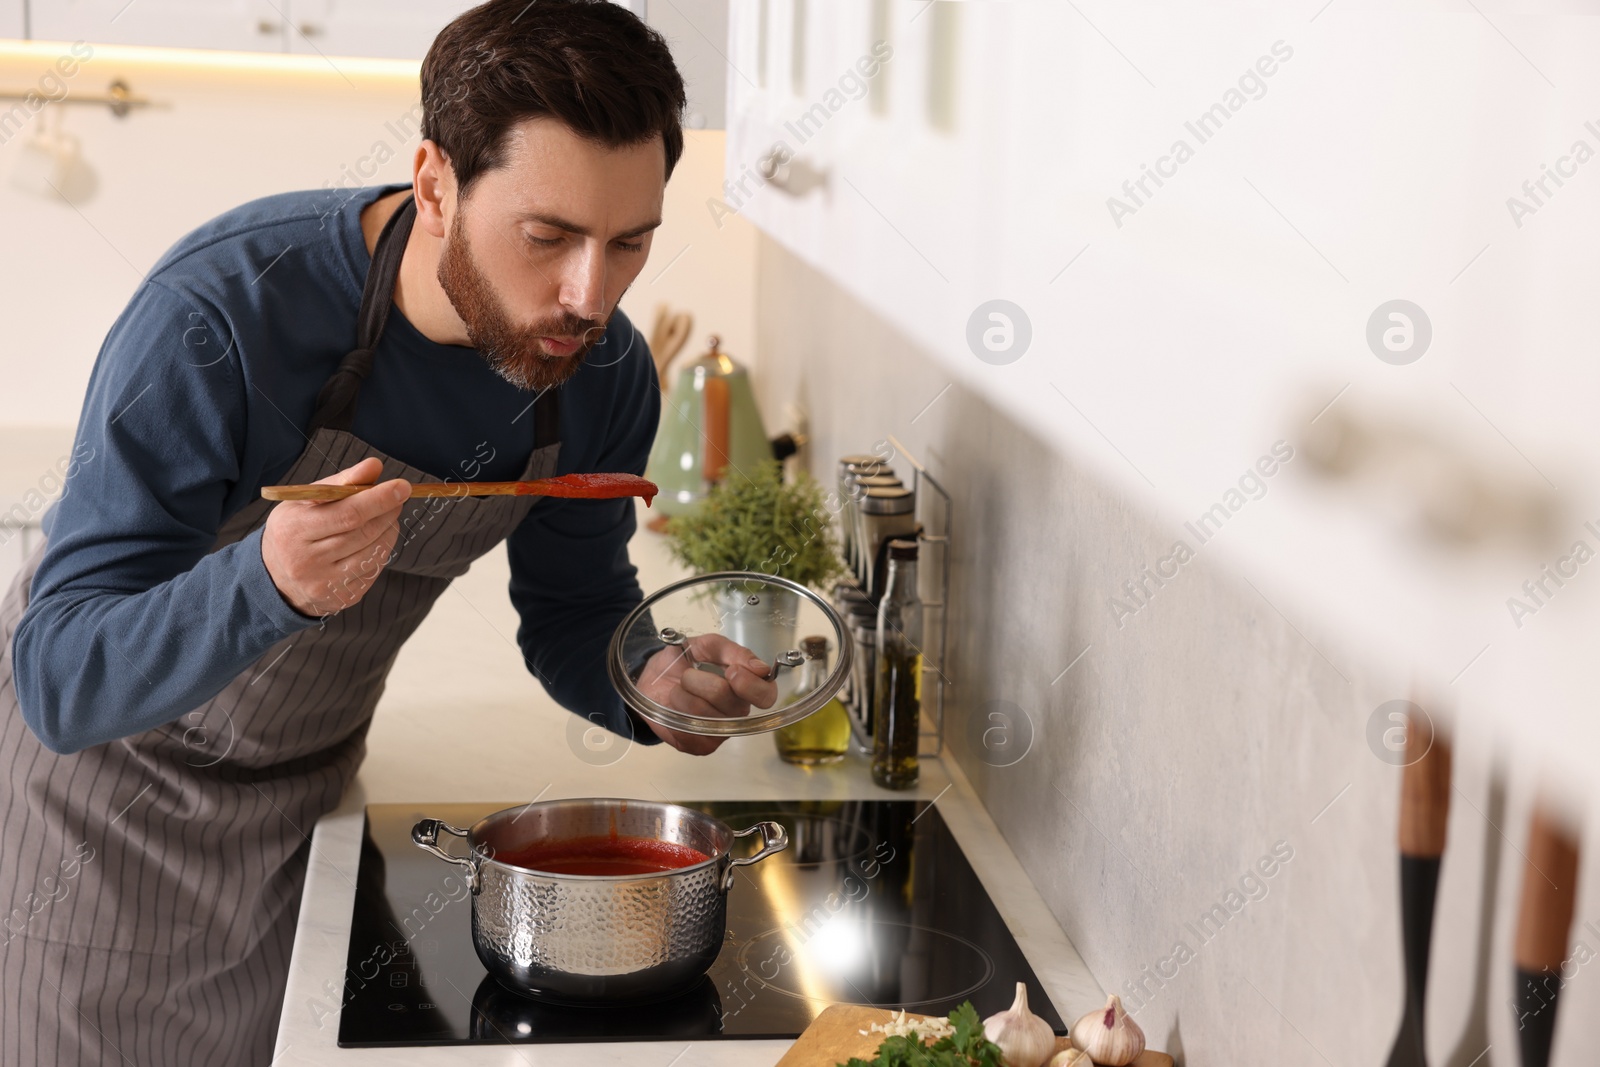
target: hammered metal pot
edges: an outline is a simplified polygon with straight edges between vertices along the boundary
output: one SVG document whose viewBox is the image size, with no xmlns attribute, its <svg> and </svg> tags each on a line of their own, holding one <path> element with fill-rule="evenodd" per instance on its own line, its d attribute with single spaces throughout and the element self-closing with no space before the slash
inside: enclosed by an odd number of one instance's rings
<svg viewBox="0 0 1600 1067">
<path fill-rule="evenodd" d="M 751 864 L 788 846 L 788 834 L 780 824 L 764 820 L 737 834 L 722 821 L 680 805 L 621 799 L 572 799 L 541 802 L 495 812 L 464 830 L 433 819 L 422 819 L 411 832 L 417 846 L 464 869 L 473 894 L 472 933 L 476 953 L 491 976 L 509 989 L 537 999 L 583 1003 L 654 1000 L 680 993 L 706 972 L 721 950 L 725 935 L 726 897 L 737 867 Z M 661 873 L 621 876 L 554 874 L 514 866 L 494 859 L 537 843 L 614 835 L 662 840 L 691 847 L 710 857 L 705 862 Z M 759 833 L 763 846 L 749 857 L 730 854 L 736 839 Z M 467 839 L 467 855 L 452 855 L 439 845 L 440 832 Z"/>
</svg>

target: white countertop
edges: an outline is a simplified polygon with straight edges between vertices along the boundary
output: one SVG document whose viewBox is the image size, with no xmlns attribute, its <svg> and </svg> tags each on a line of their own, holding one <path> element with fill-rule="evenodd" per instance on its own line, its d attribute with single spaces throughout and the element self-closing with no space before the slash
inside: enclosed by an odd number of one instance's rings
<svg viewBox="0 0 1600 1067">
<path fill-rule="evenodd" d="M 70 426 L 28 425 L 0 426 L 0 514 L 21 503 L 35 525 L 44 509 L 38 502 L 55 500 L 62 490 L 61 473 L 68 469 L 73 446 L 74 428 Z"/>
<path fill-rule="evenodd" d="M 338 1006 L 347 952 L 364 807 L 368 803 L 514 802 L 538 797 L 621 796 L 655 800 L 937 798 L 937 806 L 1063 1017 L 1070 1019 L 1103 1001 L 1102 992 L 956 765 L 925 759 L 918 789 L 895 794 L 872 785 L 864 762 L 854 756 L 831 768 L 808 770 L 783 764 L 767 736 L 731 740 L 711 757 L 690 757 L 661 746 L 634 746 L 607 767 L 580 760 L 581 741 L 567 742 L 573 715 L 555 706 L 523 669 L 514 642 L 516 618 L 505 595 L 506 567 L 502 551 L 494 551 L 454 585 L 400 656 L 369 736 L 369 758 L 340 807 L 316 825 L 274 1064 L 500 1065 L 639 1064 L 675 1066 L 774 1064 L 790 1044 L 785 1041 L 652 1042 L 363 1049 L 337 1048 Z M 654 536 L 641 532 L 631 549 L 644 589 L 654 589 L 680 575 Z"/>
<path fill-rule="evenodd" d="M 74 428 L 70 426 L 28 425 L 0 426 L 0 590 L 8 588 L 15 573 L 38 542 L 40 521 L 51 503 L 61 495 L 64 482 L 63 475 L 74 470 L 72 462 Z"/>
</svg>

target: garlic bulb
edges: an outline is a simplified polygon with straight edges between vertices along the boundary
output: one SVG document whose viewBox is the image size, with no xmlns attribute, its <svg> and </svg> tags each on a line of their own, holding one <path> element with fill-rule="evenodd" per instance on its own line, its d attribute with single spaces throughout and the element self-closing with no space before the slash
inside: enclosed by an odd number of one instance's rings
<svg viewBox="0 0 1600 1067">
<path fill-rule="evenodd" d="M 985 1037 L 1000 1048 L 1005 1067 L 1043 1067 L 1055 1048 L 1055 1035 L 1049 1024 L 1029 1011 L 1027 1004 L 1027 991 L 1025 983 L 1017 982 L 1015 1002 L 1011 1008 L 989 1017 L 984 1023 Z"/>
<path fill-rule="evenodd" d="M 1071 1027 L 1071 1038 L 1073 1045 L 1087 1053 L 1094 1063 L 1106 1067 L 1125 1067 L 1139 1057 L 1146 1045 L 1143 1032 L 1126 1013 L 1118 996 L 1113 994 L 1108 997 L 1105 1007 L 1084 1015 Z"/>
<path fill-rule="evenodd" d="M 1069 1048 L 1055 1054 L 1049 1061 L 1048 1067 L 1094 1067 L 1093 1063 L 1088 1054 L 1075 1048 Z"/>
</svg>

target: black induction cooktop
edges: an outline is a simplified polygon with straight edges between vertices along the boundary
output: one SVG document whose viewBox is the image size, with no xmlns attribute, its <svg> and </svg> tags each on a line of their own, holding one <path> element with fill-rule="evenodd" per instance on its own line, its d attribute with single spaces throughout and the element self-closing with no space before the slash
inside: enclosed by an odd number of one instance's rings
<svg viewBox="0 0 1600 1067">
<path fill-rule="evenodd" d="M 498 986 L 479 962 L 471 943 L 471 904 L 455 868 L 417 849 L 409 835 L 418 818 L 431 817 L 462 827 L 508 805 L 368 805 L 337 1041 L 341 1048 L 481 1043 L 766 1038 L 795 1038 L 828 1003 L 849 1002 L 942 1016 L 969 999 L 982 1017 L 1010 1006 L 1018 980 L 1028 984 L 1030 1008 L 1061 1032 L 1063 1023 L 938 811 L 922 800 L 687 803 L 739 829 L 768 818 L 788 828 L 791 845 L 737 877 L 728 897 L 726 945 L 703 980 L 673 999 L 638 1007 L 577 1007 L 539 1003 Z"/>
</svg>

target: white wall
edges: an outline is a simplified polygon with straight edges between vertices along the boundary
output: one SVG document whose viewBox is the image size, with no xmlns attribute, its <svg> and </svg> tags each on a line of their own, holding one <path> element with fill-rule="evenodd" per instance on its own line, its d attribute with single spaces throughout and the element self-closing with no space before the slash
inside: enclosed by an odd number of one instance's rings
<svg viewBox="0 0 1600 1067">
<path fill-rule="evenodd" d="M 37 199 L 0 182 L 0 214 L 6 237 L 0 263 L 0 424 L 73 424 L 77 418 L 88 373 L 106 331 L 148 268 L 183 232 L 250 198 L 285 190 L 408 180 L 418 118 L 416 65 L 346 59 L 259 59 L 233 65 L 206 55 L 100 46 L 68 82 L 74 93 L 100 93 L 116 76 L 161 105 L 118 120 L 101 108 L 70 107 L 64 121 L 97 174 L 97 190 L 73 204 Z M 665 222 L 656 237 L 651 259 L 623 302 L 624 309 L 648 332 L 658 300 L 695 313 L 695 348 L 714 330 L 734 354 L 748 355 L 752 347 L 753 228 L 737 217 L 717 227 L 703 204 L 721 182 L 723 137 L 720 131 L 686 131 L 686 153 L 668 186 Z M 11 44 L 0 49 L 0 86 L 33 86 L 67 46 Z M 22 133 L 0 145 L 0 174 L 8 173 L 28 136 Z"/>
</svg>

